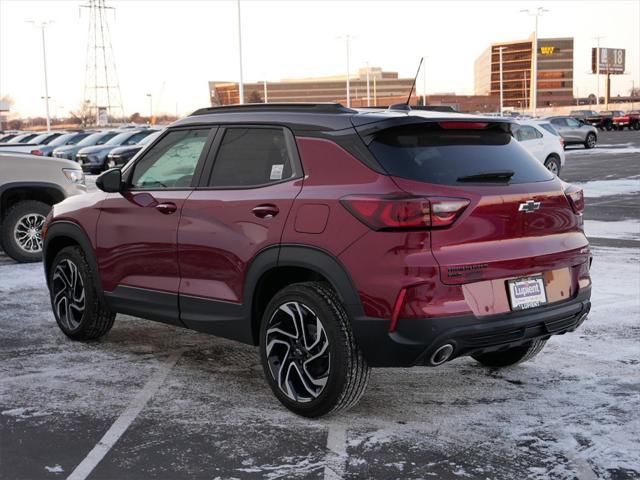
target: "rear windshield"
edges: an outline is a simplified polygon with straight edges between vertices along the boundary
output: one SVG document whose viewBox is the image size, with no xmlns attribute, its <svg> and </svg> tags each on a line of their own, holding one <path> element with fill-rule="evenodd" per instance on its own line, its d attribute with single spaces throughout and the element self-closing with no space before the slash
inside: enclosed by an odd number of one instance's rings
<svg viewBox="0 0 640 480">
<path fill-rule="evenodd" d="M 498 172 L 514 172 L 508 183 L 525 183 L 551 180 L 554 176 L 518 142 L 513 138 L 511 133 L 498 127 L 483 129 L 444 129 L 435 123 L 397 127 L 385 130 L 378 134 L 369 145 L 370 150 L 390 175 L 423 182 L 446 185 L 469 184 L 459 178 Z"/>
<path fill-rule="evenodd" d="M 558 132 L 555 129 L 550 123 L 540 123 L 539 125 L 547 131 L 555 136 L 559 136 Z"/>
</svg>

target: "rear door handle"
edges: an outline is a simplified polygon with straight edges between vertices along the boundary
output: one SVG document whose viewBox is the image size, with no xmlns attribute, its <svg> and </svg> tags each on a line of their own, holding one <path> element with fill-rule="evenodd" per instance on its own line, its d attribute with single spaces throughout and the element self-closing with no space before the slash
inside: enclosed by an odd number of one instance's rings
<svg viewBox="0 0 640 480">
<path fill-rule="evenodd" d="M 177 209 L 177 207 L 175 203 L 171 202 L 164 202 L 166 203 L 161 203 L 155 206 L 156 209 L 161 213 L 166 214 L 170 214 L 174 213 Z"/>
<path fill-rule="evenodd" d="M 264 218 L 266 219 L 275 217 L 279 212 L 279 210 L 277 206 L 270 204 L 263 204 L 253 208 L 252 211 L 256 217 L 260 218 Z"/>
</svg>

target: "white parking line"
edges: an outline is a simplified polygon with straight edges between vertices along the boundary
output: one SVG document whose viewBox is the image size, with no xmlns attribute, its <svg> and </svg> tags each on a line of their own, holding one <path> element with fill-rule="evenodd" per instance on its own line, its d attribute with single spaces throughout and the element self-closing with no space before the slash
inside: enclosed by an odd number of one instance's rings
<svg viewBox="0 0 640 480">
<path fill-rule="evenodd" d="M 125 432 L 165 380 L 170 371 L 178 361 L 184 351 L 180 351 L 172 353 L 162 367 L 150 378 L 142 389 L 104 435 L 98 443 L 67 478 L 67 480 L 85 480 L 94 469 Z"/>
<path fill-rule="evenodd" d="M 325 458 L 324 477 L 325 480 L 338 480 L 344 477 L 347 458 L 346 446 L 347 438 L 346 426 L 337 424 L 330 424 L 327 436 L 327 454 Z"/>
</svg>

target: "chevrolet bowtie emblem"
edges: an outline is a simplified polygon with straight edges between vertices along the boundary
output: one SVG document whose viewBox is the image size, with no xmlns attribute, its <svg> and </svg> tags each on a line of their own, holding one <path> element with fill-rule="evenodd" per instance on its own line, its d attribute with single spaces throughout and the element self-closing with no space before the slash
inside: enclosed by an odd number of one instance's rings
<svg viewBox="0 0 640 480">
<path fill-rule="evenodd" d="M 518 210 L 527 213 L 532 213 L 540 208 L 541 204 L 541 202 L 537 202 L 533 200 L 529 200 L 529 201 L 520 204 Z"/>
</svg>

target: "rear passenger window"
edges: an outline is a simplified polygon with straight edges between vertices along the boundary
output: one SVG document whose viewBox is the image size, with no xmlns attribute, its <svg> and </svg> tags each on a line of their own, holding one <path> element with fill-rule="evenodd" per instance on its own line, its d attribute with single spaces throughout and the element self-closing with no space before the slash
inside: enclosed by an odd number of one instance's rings
<svg viewBox="0 0 640 480">
<path fill-rule="evenodd" d="M 521 126 L 516 132 L 516 137 L 519 141 L 523 141 L 534 140 L 542 137 L 542 134 L 532 127 L 528 126 Z"/>
<path fill-rule="evenodd" d="M 294 177 L 296 173 L 290 158 L 283 129 L 273 128 L 228 128 L 225 133 L 221 144 L 215 159 L 213 170 L 208 186 L 217 187 L 242 187 L 259 186 L 282 181 Z"/>
</svg>

